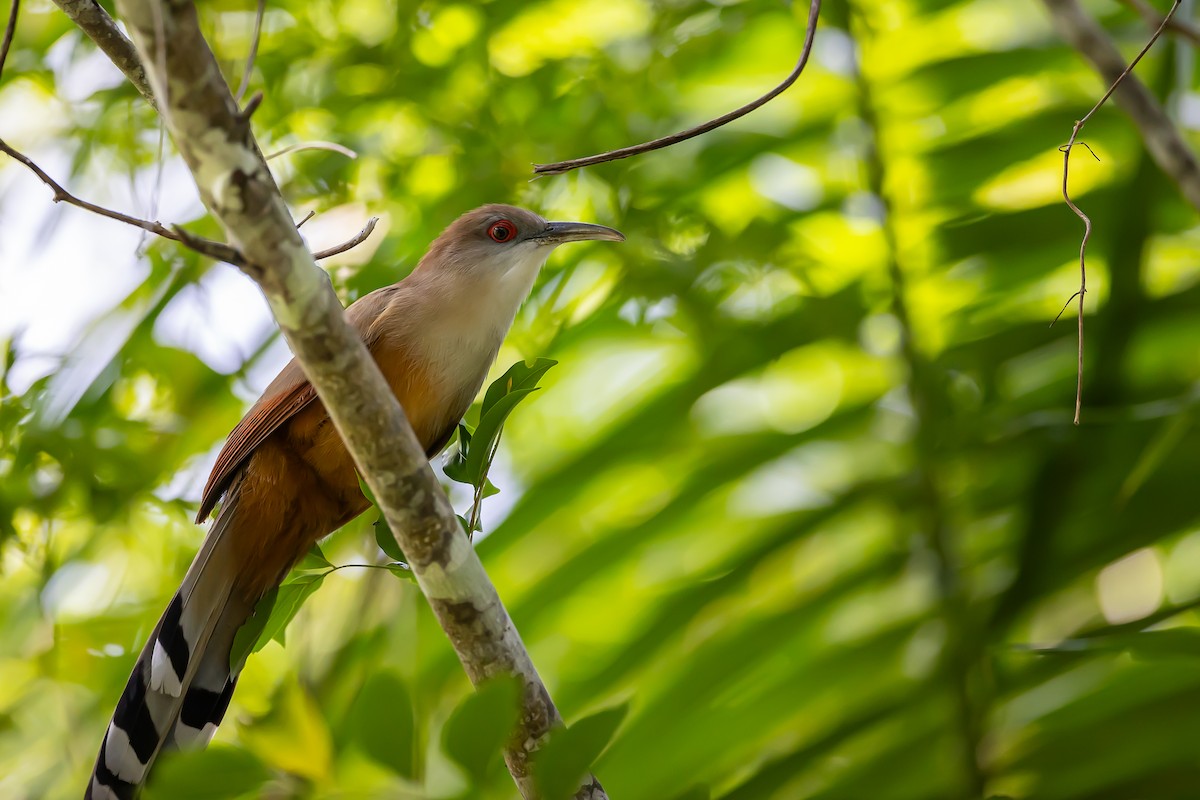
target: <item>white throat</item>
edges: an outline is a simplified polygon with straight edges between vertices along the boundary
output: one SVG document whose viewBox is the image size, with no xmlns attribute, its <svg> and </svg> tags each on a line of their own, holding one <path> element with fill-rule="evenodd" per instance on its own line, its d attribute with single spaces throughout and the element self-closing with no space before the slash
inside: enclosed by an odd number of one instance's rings
<svg viewBox="0 0 1200 800">
<path fill-rule="evenodd" d="M 489 263 L 431 276 L 436 285 L 425 288 L 440 295 L 436 310 L 422 321 L 423 332 L 420 338 L 427 359 L 432 363 L 446 366 L 441 372 L 446 379 L 473 385 L 473 392 L 481 385 L 520 307 L 529 295 L 537 275 L 553 248 L 530 243 L 512 248 L 504 254 L 489 259 Z"/>
</svg>

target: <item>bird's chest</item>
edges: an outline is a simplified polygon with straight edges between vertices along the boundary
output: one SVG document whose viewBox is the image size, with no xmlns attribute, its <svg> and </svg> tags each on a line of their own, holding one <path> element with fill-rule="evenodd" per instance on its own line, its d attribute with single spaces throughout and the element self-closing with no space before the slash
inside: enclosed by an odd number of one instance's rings
<svg viewBox="0 0 1200 800">
<path fill-rule="evenodd" d="M 483 381 L 499 347 L 499 339 L 449 337 L 424 345 L 408 336 L 393 342 L 382 339 L 374 343 L 371 350 L 387 382 L 399 401 L 423 449 L 431 453 L 442 445 L 471 404 Z M 337 500 L 337 513 L 332 513 L 323 533 L 362 512 L 365 506 L 358 488 L 356 472 L 349 454 L 323 408 L 315 404 L 291 421 L 289 437 L 298 454 L 317 475 L 322 487 L 321 493 Z"/>
<path fill-rule="evenodd" d="M 471 326 L 455 325 L 452 318 L 430 324 L 419 337 L 404 337 L 403 342 L 381 347 L 376 356 L 386 379 L 399 400 L 423 447 L 429 449 L 444 436 L 445 432 L 459 421 L 477 394 L 496 355 L 502 339 L 502 332 L 496 332 L 478 324 Z"/>
</svg>

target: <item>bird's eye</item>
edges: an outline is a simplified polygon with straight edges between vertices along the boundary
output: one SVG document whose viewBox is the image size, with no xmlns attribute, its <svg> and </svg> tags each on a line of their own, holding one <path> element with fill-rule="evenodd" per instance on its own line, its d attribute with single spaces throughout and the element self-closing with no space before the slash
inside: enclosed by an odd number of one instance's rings
<svg viewBox="0 0 1200 800">
<path fill-rule="evenodd" d="M 506 242 L 512 239 L 516 234 L 516 228 L 514 224 L 507 220 L 501 220 L 490 227 L 488 231 L 489 237 L 494 241 L 500 243 Z"/>
</svg>

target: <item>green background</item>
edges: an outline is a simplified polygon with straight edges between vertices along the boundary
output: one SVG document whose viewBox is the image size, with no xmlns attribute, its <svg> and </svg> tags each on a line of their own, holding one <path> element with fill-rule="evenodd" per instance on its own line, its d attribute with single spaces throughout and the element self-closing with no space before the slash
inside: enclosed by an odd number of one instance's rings
<svg viewBox="0 0 1200 800">
<path fill-rule="evenodd" d="M 669 133 L 745 102 L 781 80 L 800 53 L 806 3 L 615 0 L 415 4 L 381 0 L 270 0 L 250 89 L 266 93 L 253 124 L 266 152 L 303 141 L 334 141 L 359 153 L 300 152 L 271 161 L 291 208 L 358 227 L 369 214 L 385 218 L 367 245 L 326 263 L 344 301 L 401 278 L 449 220 L 482 202 L 517 202 L 552 217 L 615 225 L 629 242 L 570 246 L 552 257 L 500 354 L 494 376 L 522 357 L 559 360 L 506 426 L 478 550 L 568 723 L 625 703 L 629 710 L 594 769 L 615 800 L 690 798 L 1188 798 L 1200 787 L 1200 451 L 1200 234 L 1193 211 L 1144 153 L 1132 125 L 1110 104 L 1088 124 L 1072 167 L 1074 197 L 1092 217 L 1083 424 L 1074 427 L 1075 318 L 1048 324 L 1078 285 L 1079 222 L 1060 201 L 1061 143 L 1106 87 L 1052 30 L 1042 5 L 1024 0 L 826 2 L 811 64 L 794 88 L 757 113 L 716 133 L 655 154 L 530 183 L 530 164 L 588 154 Z M 8 322 L 0 400 L 0 797 L 78 797 L 133 658 L 199 545 L 194 484 L 280 357 L 265 328 L 233 367 L 217 368 L 161 334 L 183 287 L 233 269 L 151 240 L 127 297 L 85 319 L 77 342 L 57 353 L 33 352 Z M 341 569 L 321 582 L 286 633 L 251 659 L 213 750 L 167 763 L 160 797 L 514 797 L 507 773 L 468 754 L 496 714 L 459 710 L 469 682 L 414 586 L 383 570 Z M 16 146 L 58 155 L 56 177 L 88 198 L 157 169 L 157 120 L 129 86 L 116 82 L 63 99 L 64 75 L 89 67 L 92 47 L 49 2 L 27 1 L 0 90 L 0 134 Z M 40 242 L 82 211 L 51 205 L 49 192 L 10 161 L 0 161 L 0 280 L 31 268 L 2 244 L 15 207 L 46 206 Z M 1182 121 L 1196 123 L 1192 50 L 1165 37 L 1137 71 Z M 198 4 L 211 43 L 236 87 L 250 42 L 254 6 L 220 0 Z M 323 545 L 333 564 L 380 563 L 368 514 Z M 1130 57 L 1150 33 L 1122 4 L 1088 4 Z M 184 173 L 170 168 L 158 183 L 166 200 L 193 192 Z M 219 237 L 211 218 L 164 217 Z M 108 254 L 96 252 L 90 280 L 105 285 Z M 44 293 L 19 300 L 55 315 Z"/>
</svg>

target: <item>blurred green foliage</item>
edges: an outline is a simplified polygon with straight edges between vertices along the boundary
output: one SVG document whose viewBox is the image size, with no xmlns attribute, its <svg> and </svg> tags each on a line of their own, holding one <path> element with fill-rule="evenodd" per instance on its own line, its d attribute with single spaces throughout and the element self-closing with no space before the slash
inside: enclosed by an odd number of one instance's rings
<svg viewBox="0 0 1200 800">
<path fill-rule="evenodd" d="M 611 223 L 629 235 L 626 245 L 565 247 L 546 268 L 497 363 L 544 356 L 561 362 L 508 421 L 492 478 L 501 489 L 477 547 L 565 718 L 596 753 L 616 730 L 593 767 L 613 798 L 1190 798 L 1200 783 L 1200 678 L 1194 629 L 1200 590 L 1200 427 L 1200 234 L 1194 213 L 1148 159 L 1128 122 L 1110 105 L 1089 123 L 1072 177 L 1076 200 L 1092 215 L 1084 425 L 1071 426 L 1075 373 L 1074 323 L 1047 324 L 1076 287 L 1080 225 L 1059 200 L 1062 142 L 1105 87 L 1055 36 L 1033 0 L 829 0 L 811 64 L 794 88 L 748 119 L 665 152 L 529 183 L 530 164 L 606 150 L 689 126 L 752 98 L 786 74 L 799 50 L 807 3 L 610 0 L 470 3 L 270 0 L 250 89 L 266 92 L 253 123 L 266 152 L 317 139 L 352 147 L 358 158 L 305 150 L 271 161 L 297 217 L 385 220 L 368 244 L 326 263 L 346 301 L 401 277 L 451 218 L 483 202 L 520 202 L 554 217 Z M 247 377 L 270 356 L 267 340 L 229 375 L 155 332 L 181 290 L 228 266 L 208 264 L 168 243 L 146 243 L 141 283 L 26 388 L 8 379 L 33 358 L 17 335 L 5 346 L 0 425 L 0 797 L 76 798 L 133 659 L 204 535 L 176 475 L 201 473 L 247 404 Z M 414 585 L 378 569 L 340 569 L 325 578 L 278 643 L 252 656 L 213 750 L 167 762 L 155 788 L 164 797 L 514 797 L 511 779 L 475 745 L 496 740 L 476 697 Z M 0 136 L 65 154 L 82 188 L 154 173 L 159 154 L 156 120 L 130 87 L 116 81 L 58 97 L 94 56 L 90 44 L 45 0 L 28 1 L 0 90 Z M 1137 72 L 1194 125 L 1194 60 L 1186 45 L 1164 38 Z M 210 39 L 235 85 L 250 44 L 254 3 L 212 0 L 199 4 Z M 47 204 L 49 241 L 63 210 L 19 167 L 1 162 L 0 231 L 15 204 Z M 385 564 L 363 518 L 322 545 L 332 564 Z M 1131 54 L 1149 31 L 1121 4 L 1089 5 Z M 219 236 L 212 220 L 165 219 Z M 176 173 L 163 195 L 190 193 Z"/>
</svg>

